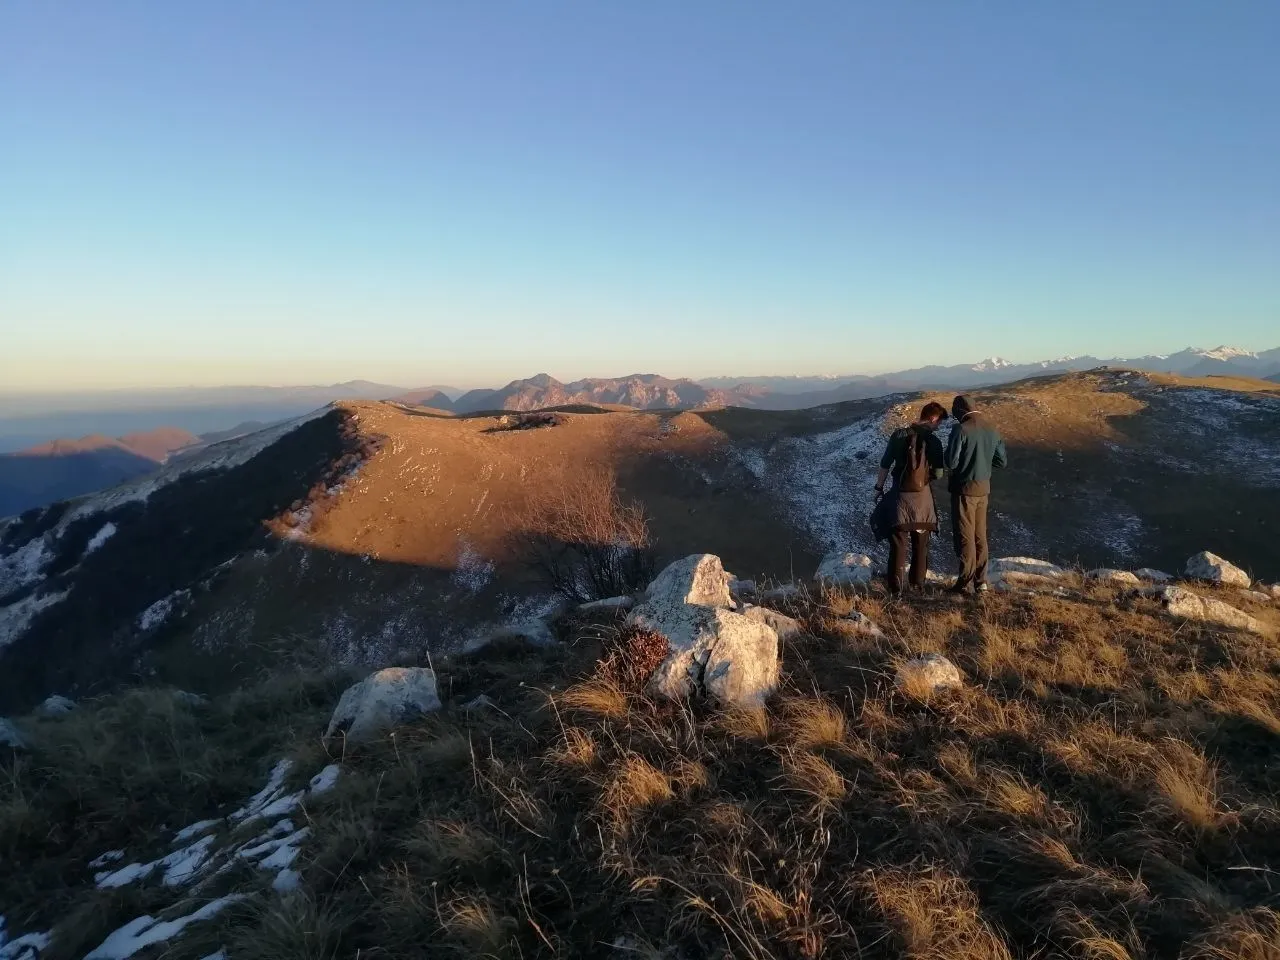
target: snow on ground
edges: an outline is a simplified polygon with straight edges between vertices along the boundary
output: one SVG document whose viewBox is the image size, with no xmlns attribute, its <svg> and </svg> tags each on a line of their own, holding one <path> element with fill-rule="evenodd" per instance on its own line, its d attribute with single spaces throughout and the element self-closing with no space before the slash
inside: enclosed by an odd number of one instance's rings
<svg viewBox="0 0 1280 960">
<path fill-rule="evenodd" d="M 249 435 L 223 441 L 171 459 L 160 470 L 109 490 L 85 498 L 58 524 L 59 531 L 76 519 L 110 510 L 130 502 L 145 501 L 157 490 L 192 472 L 230 469 L 246 462 L 283 437 L 304 424 L 327 414 L 333 408 L 326 406 L 294 419 L 281 422 Z"/>
<path fill-rule="evenodd" d="M 148 631 L 160 626 L 176 611 L 186 606 L 191 597 L 191 592 L 187 589 L 180 589 L 148 606 L 139 616 L 137 620 L 137 628 L 141 631 Z"/>
<path fill-rule="evenodd" d="M 767 452 L 749 448 L 735 449 L 740 463 L 778 497 L 790 520 L 802 529 L 824 550 L 839 548 L 870 553 L 875 546 L 869 524 L 876 472 L 889 432 L 887 416 L 877 415 L 829 432 L 810 436 L 781 439 Z"/>
<path fill-rule="evenodd" d="M 37 960 L 39 953 L 47 948 L 51 940 L 51 932 L 39 933 L 28 933 L 11 940 L 8 938 L 5 918 L 0 914 L 0 960 Z"/>
<path fill-rule="evenodd" d="M 87 556 L 99 548 L 112 536 L 116 533 L 117 529 L 116 525 L 111 522 L 107 522 L 89 541 L 86 546 L 83 556 Z"/>
<path fill-rule="evenodd" d="M 0 609 L 0 649 L 17 638 L 27 627 L 37 614 L 66 598 L 70 591 L 62 591 L 40 595 L 31 595 Z"/>
<path fill-rule="evenodd" d="M 12 593 L 40 579 L 44 569 L 54 557 L 43 537 L 34 537 L 9 554 L 0 558 L 0 598 Z"/>
<path fill-rule="evenodd" d="M 466 539 L 459 539 L 458 553 L 453 580 L 457 585 L 472 593 L 478 593 L 491 582 L 495 574 L 494 564 L 480 553 Z"/>
<path fill-rule="evenodd" d="M 148 915 L 140 917 L 113 932 L 99 947 L 86 956 L 85 960 L 126 960 L 149 946 L 165 942 L 179 935 L 190 924 L 211 918 L 231 904 L 244 899 L 242 895 L 229 895 L 210 901 L 193 913 L 166 921 L 160 921 Z"/>
</svg>

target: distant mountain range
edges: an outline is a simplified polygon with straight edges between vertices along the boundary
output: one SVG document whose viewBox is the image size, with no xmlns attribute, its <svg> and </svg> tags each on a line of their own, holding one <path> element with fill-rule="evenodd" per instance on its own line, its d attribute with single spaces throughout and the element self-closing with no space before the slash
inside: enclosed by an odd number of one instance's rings
<svg viewBox="0 0 1280 960">
<path fill-rule="evenodd" d="M 1036 375 L 1084 370 L 1106 365 L 1128 367 L 1189 376 L 1245 376 L 1263 378 L 1280 376 L 1280 347 L 1259 354 L 1224 346 L 1209 350 L 1189 348 L 1171 355 L 1154 355 L 1125 359 L 1103 359 L 1091 356 L 1069 357 L 1020 365 L 995 356 L 972 364 L 926 366 L 887 374 L 819 377 L 761 376 L 740 378 L 720 377 L 697 381 L 642 374 L 610 379 L 585 379 L 564 384 L 547 374 L 514 381 L 501 388 L 472 390 L 452 400 L 437 388 L 403 392 L 394 399 L 463 414 L 491 410 L 526 410 L 573 404 L 617 405 L 639 409 L 742 406 L 760 409 L 797 409 L 900 392 L 946 389 L 964 389 L 1010 382 Z"/>
<path fill-rule="evenodd" d="M 11 515 L 52 501 L 70 498 L 124 482 L 153 470 L 173 453 L 200 444 L 202 439 L 178 428 L 161 428 L 114 438 L 94 434 L 74 440 L 58 440 L 15 453 L 0 455 L 0 517 Z"/>
</svg>

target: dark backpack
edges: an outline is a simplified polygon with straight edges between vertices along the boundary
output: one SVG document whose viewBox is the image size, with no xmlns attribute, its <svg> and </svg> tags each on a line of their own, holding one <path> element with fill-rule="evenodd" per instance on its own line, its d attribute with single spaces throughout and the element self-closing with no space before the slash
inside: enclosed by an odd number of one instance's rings
<svg viewBox="0 0 1280 960">
<path fill-rule="evenodd" d="M 928 488 L 932 479 L 927 447 L 928 436 L 922 430 L 908 429 L 908 434 L 905 455 L 905 463 L 897 485 L 902 492 L 919 492 Z"/>
</svg>

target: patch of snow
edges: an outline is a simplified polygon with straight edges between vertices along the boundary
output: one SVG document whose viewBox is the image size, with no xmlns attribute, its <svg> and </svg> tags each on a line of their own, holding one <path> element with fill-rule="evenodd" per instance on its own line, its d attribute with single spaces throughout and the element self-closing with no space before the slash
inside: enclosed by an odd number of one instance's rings
<svg viewBox="0 0 1280 960">
<path fill-rule="evenodd" d="M 62 591 L 39 595 L 31 595 L 0 609 L 0 649 L 18 638 L 26 629 L 37 614 L 62 601 L 69 595 L 70 591 Z"/>
<path fill-rule="evenodd" d="M 276 855 L 282 847 L 296 847 L 311 834 L 310 828 L 305 827 L 294 831 L 285 836 L 269 840 L 250 846 L 241 847 L 236 853 L 237 858 L 256 861 L 260 861 L 260 865 L 267 866 L 266 861 L 262 858 Z M 295 848 L 292 854 L 286 855 L 288 862 L 279 866 L 289 866 L 297 852 Z"/>
<path fill-rule="evenodd" d="M 89 541 L 85 549 L 83 556 L 87 556 L 101 547 L 112 536 L 117 532 L 117 526 L 112 522 L 107 522 Z"/>
<path fill-rule="evenodd" d="M 163 624 L 174 611 L 185 605 L 190 599 L 191 595 L 190 590 L 184 588 L 178 590 L 148 606 L 139 616 L 137 620 L 137 628 L 141 631 L 148 631 L 156 628 Z"/>
<path fill-rule="evenodd" d="M 309 790 L 312 795 L 318 795 L 329 791 L 336 785 L 340 772 L 340 767 L 336 764 L 331 764 L 326 767 L 309 782 Z"/>
<path fill-rule="evenodd" d="M 459 541 L 458 556 L 452 580 L 458 586 L 472 593 L 477 593 L 491 582 L 495 573 L 495 565 L 477 551 L 469 542 L 464 539 Z"/>
<path fill-rule="evenodd" d="M 162 881 L 165 886 L 181 886 L 195 878 L 209 857 L 215 836 L 206 836 L 196 842 L 148 863 L 133 863 L 116 871 L 95 876 L 96 886 L 100 889 L 110 889 L 125 886 L 146 878 L 158 869 L 163 868 L 165 872 Z"/>
<path fill-rule="evenodd" d="M 51 932 L 26 934 L 13 940 L 7 940 L 5 918 L 0 914 L 0 960 L 36 960 L 39 954 L 47 949 L 51 941 Z"/>
<path fill-rule="evenodd" d="M 100 868 L 112 863 L 118 862 L 124 858 L 125 854 L 124 850 L 111 850 L 100 855 L 87 865 L 91 868 Z"/>
<path fill-rule="evenodd" d="M 296 891 L 299 887 L 301 883 L 301 875 L 296 871 L 290 868 L 285 868 L 277 873 L 276 877 L 272 884 L 273 890 L 280 893 L 284 893 Z"/>
<path fill-rule="evenodd" d="M 229 818 L 233 822 L 241 821 L 257 815 L 282 794 L 284 781 L 292 767 L 292 761 L 288 759 L 282 759 L 272 768 L 267 784 L 256 794 L 249 801 L 246 805 L 232 813 Z"/>
<path fill-rule="evenodd" d="M 228 960 L 228 958 L 225 949 L 222 949 L 201 959 L 204 960 Z"/>
<path fill-rule="evenodd" d="M 229 895 L 211 901 L 192 914 L 162 922 L 148 915 L 137 918 L 110 934 L 100 946 L 86 956 L 84 960 L 126 960 L 146 948 L 169 940 L 178 935 L 190 924 L 211 918 L 233 903 L 244 899 L 243 895 Z"/>
<path fill-rule="evenodd" d="M 28 541 L 6 556 L 0 557 L 0 597 L 3 597 L 40 579 L 44 569 L 54 557 L 44 537 L 36 537 Z"/>
</svg>

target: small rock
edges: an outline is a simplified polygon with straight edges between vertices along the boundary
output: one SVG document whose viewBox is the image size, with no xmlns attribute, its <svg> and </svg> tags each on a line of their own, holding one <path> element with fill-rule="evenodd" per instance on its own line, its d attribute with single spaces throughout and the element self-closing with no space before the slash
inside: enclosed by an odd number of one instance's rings
<svg viewBox="0 0 1280 960">
<path fill-rule="evenodd" d="M 1248 574 L 1228 561 L 1208 551 L 1203 551 L 1189 558 L 1184 569 L 1184 575 L 1189 578 L 1224 585 L 1250 588 L 1252 580 Z"/>
<path fill-rule="evenodd" d="M 328 738 L 342 732 L 352 742 L 367 741 L 390 729 L 441 707 L 434 672 L 428 667 L 394 667 L 381 670 L 349 688 L 342 695 L 324 736 Z"/>
<path fill-rule="evenodd" d="M 1217 599 L 1203 597 L 1184 588 L 1176 586 L 1166 586 L 1153 593 L 1171 615 L 1193 620 L 1212 623 L 1262 634 L 1266 632 L 1264 625 L 1253 617 Z"/>
<path fill-rule="evenodd" d="M 764 591 L 759 595 L 758 599 L 766 603 L 776 603 L 800 599 L 803 594 L 803 587 L 793 583 L 787 583 Z"/>
<path fill-rule="evenodd" d="M 753 597 L 758 593 L 758 589 L 756 581 L 751 579 L 742 579 L 732 578 L 729 582 L 729 589 L 732 596 L 736 598 Z"/>
<path fill-rule="evenodd" d="M 1265 592 L 1257 590 L 1249 590 L 1247 591 L 1243 591 L 1245 595 L 1258 602 L 1270 604 L 1272 600 L 1271 595 Z"/>
<path fill-rule="evenodd" d="M 24 750 L 28 749 L 27 741 L 18 729 L 14 726 L 12 722 L 4 718 L 0 718 L 0 746 L 6 746 L 14 750 Z"/>
<path fill-rule="evenodd" d="M 65 715 L 75 710 L 77 706 L 73 700 L 60 695 L 51 695 L 36 710 L 37 715 L 44 717 L 55 717 Z"/>
<path fill-rule="evenodd" d="M 481 694 L 471 700 L 461 705 L 460 709 L 464 711 L 473 712 L 479 712 L 488 709 L 498 709 L 497 703 L 485 694 Z"/>
<path fill-rule="evenodd" d="M 750 606 L 741 613 L 749 619 L 765 624 L 773 629 L 777 635 L 779 640 L 788 640 L 804 632 L 802 625 L 798 620 L 768 608 L 760 606 Z"/>
<path fill-rule="evenodd" d="M 1157 583 L 1169 582 L 1173 579 L 1172 575 L 1158 569 L 1143 567 L 1133 572 L 1142 580 Z"/>
<path fill-rule="evenodd" d="M 873 563 L 870 557 L 864 554 L 850 552 L 832 551 L 824 557 L 814 576 L 815 581 L 830 585 L 865 585 L 871 582 L 873 575 Z"/>
<path fill-rule="evenodd" d="M 1262 588 L 1261 588 L 1272 600 L 1280 600 L 1280 584 L 1273 584 Z"/>
<path fill-rule="evenodd" d="M 1040 559 L 1025 557 L 1006 557 L 992 560 L 989 566 L 992 579 L 998 579 L 1010 573 L 1035 575 L 1041 577 L 1056 578 L 1066 576 L 1066 570 L 1059 566 Z"/>
<path fill-rule="evenodd" d="M 582 603 L 577 608 L 578 613 L 589 613 L 613 611 L 625 611 L 631 609 L 636 603 L 635 597 L 628 595 L 623 595 Z"/>
<path fill-rule="evenodd" d="M 1132 572 L 1108 568 L 1098 568 L 1088 571 L 1085 575 L 1087 579 L 1095 581 L 1125 586 L 1139 586 L 1141 582 L 1137 575 Z"/>
<path fill-rule="evenodd" d="M 851 625 L 855 632 L 874 637 L 882 637 L 886 635 L 869 617 L 855 610 L 843 618 L 841 622 Z"/>
<path fill-rule="evenodd" d="M 922 699 L 944 692 L 961 689 L 963 685 L 963 676 L 958 668 L 945 656 L 935 653 L 930 653 L 907 661 L 898 668 L 895 684 L 898 690 L 906 695 Z"/>
</svg>

